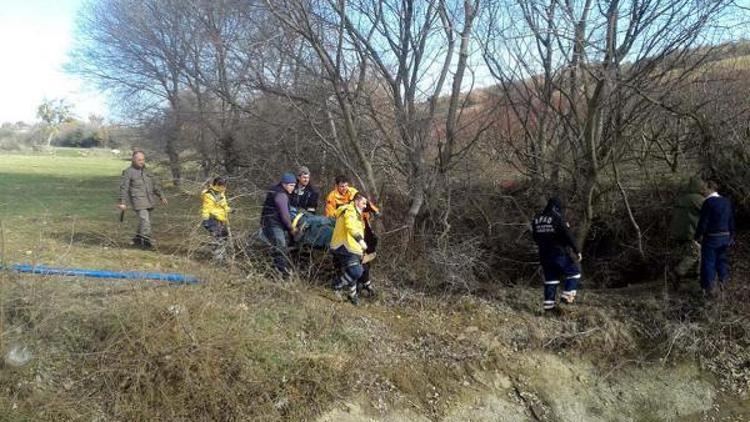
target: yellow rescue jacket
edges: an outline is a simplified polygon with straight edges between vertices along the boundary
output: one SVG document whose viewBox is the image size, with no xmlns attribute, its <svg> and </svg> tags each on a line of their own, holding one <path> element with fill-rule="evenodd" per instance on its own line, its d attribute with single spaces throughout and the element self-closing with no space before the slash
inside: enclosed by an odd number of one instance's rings
<svg viewBox="0 0 750 422">
<path fill-rule="evenodd" d="M 326 198 L 326 203 L 324 212 L 324 216 L 329 217 L 336 217 L 338 208 L 343 206 L 349 204 L 358 192 L 357 188 L 349 187 L 346 193 L 342 195 L 335 189 L 328 194 Z"/>
<path fill-rule="evenodd" d="M 229 206 L 224 192 L 220 192 L 210 188 L 203 190 L 201 196 L 202 200 L 202 207 L 201 211 L 203 220 L 209 219 L 211 215 L 217 220 L 221 222 L 226 222 L 228 218 L 228 215 L 231 209 Z"/>
<path fill-rule="evenodd" d="M 354 202 L 346 205 L 339 207 L 336 213 L 336 221 L 330 245 L 331 250 L 335 250 L 342 246 L 344 246 L 348 252 L 358 255 L 363 255 L 364 251 L 358 242 L 364 239 L 365 227 L 365 222 L 363 214 L 355 207 Z"/>
</svg>

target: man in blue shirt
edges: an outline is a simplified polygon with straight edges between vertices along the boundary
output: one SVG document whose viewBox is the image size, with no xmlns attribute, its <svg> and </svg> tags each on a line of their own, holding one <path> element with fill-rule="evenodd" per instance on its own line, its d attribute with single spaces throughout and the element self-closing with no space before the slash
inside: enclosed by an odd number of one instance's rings
<svg viewBox="0 0 750 422">
<path fill-rule="evenodd" d="M 581 277 L 579 266 L 573 260 L 568 253 L 568 248 L 572 249 L 578 263 L 582 260 L 582 256 L 576 245 L 576 241 L 570 232 L 567 224 L 564 220 L 562 206 L 560 200 L 556 198 L 550 198 L 544 210 L 533 218 L 531 225 L 533 237 L 538 246 L 540 259 L 544 275 L 544 295 L 543 310 L 552 312 L 556 307 L 556 292 L 561 279 L 565 280 L 560 300 L 563 304 L 572 304 L 576 296 L 578 283 Z"/>
<path fill-rule="evenodd" d="M 700 271 L 701 285 L 705 295 L 710 298 L 715 296 L 715 280 L 718 273 L 720 287 L 724 287 L 728 281 L 729 275 L 728 248 L 733 242 L 735 234 L 735 225 L 731 202 L 717 193 L 717 184 L 710 180 L 706 185 L 706 199 L 701 208 L 701 212 L 695 235 L 695 240 L 701 243 L 701 267 Z"/>
</svg>

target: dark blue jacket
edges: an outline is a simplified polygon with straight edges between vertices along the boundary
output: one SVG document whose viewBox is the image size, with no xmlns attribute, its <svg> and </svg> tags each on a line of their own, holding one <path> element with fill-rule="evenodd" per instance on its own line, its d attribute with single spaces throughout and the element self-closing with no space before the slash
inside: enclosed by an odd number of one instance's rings
<svg viewBox="0 0 750 422">
<path fill-rule="evenodd" d="M 704 236 L 729 235 L 733 237 L 735 232 L 735 225 L 731 202 L 728 198 L 717 196 L 710 196 L 704 202 L 701 208 L 700 216 L 695 234 L 695 240 L 701 240 Z"/>
<path fill-rule="evenodd" d="M 551 198 L 543 212 L 535 216 L 531 223 L 533 235 L 533 237 L 539 248 L 539 252 L 542 257 L 554 256 L 567 253 L 566 248 L 570 247 L 576 254 L 579 252 L 577 248 L 575 239 L 570 232 L 562 214 L 560 201 L 555 198 Z"/>
<path fill-rule="evenodd" d="M 292 223 L 289 208 L 289 200 L 290 196 L 280 183 L 269 188 L 263 206 L 261 214 L 261 227 L 279 226 L 291 232 L 292 230 Z"/>
<path fill-rule="evenodd" d="M 300 209 L 313 212 L 317 209 L 319 201 L 319 193 L 310 183 L 305 187 L 303 187 L 298 184 L 291 195 L 290 202 L 290 206 Z"/>
</svg>

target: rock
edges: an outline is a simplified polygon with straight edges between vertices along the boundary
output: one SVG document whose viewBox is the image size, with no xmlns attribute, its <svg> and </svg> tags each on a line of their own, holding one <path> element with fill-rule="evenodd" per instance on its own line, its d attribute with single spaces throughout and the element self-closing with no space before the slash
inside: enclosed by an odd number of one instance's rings
<svg viewBox="0 0 750 422">
<path fill-rule="evenodd" d="M 33 358 L 33 354 L 30 349 L 26 346 L 18 345 L 13 345 L 6 354 L 4 360 L 5 364 L 12 367 L 20 367 L 25 365 L 30 362 Z"/>
<path fill-rule="evenodd" d="M 278 410 L 280 410 L 286 408 L 288 405 L 288 401 L 287 399 L 282 397 L 282 398 L 279 399 L 274 403 L 274 407 Z"/>
<path fill-rule="evenodd" d="M 186 312 L 186 310 L 184 306 L 178 304 L 176 305 L 170 305 L 167 309 L 170 314 L 174 316 L 177 316 L 182 314 Z"/>
</svg>

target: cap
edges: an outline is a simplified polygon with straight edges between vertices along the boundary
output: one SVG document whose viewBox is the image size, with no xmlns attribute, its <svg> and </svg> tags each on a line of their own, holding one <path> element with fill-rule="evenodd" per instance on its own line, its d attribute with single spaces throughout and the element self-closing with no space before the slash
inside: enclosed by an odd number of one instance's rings
<svg viewBox="0 0 750 422">
<path fill-rule="evenodd" d="M 296 183 L 296 176 L 290 172 L 285 172 L 282 176 L 280 182 L 280 183 L 285 184 Z"/>
</svg>

